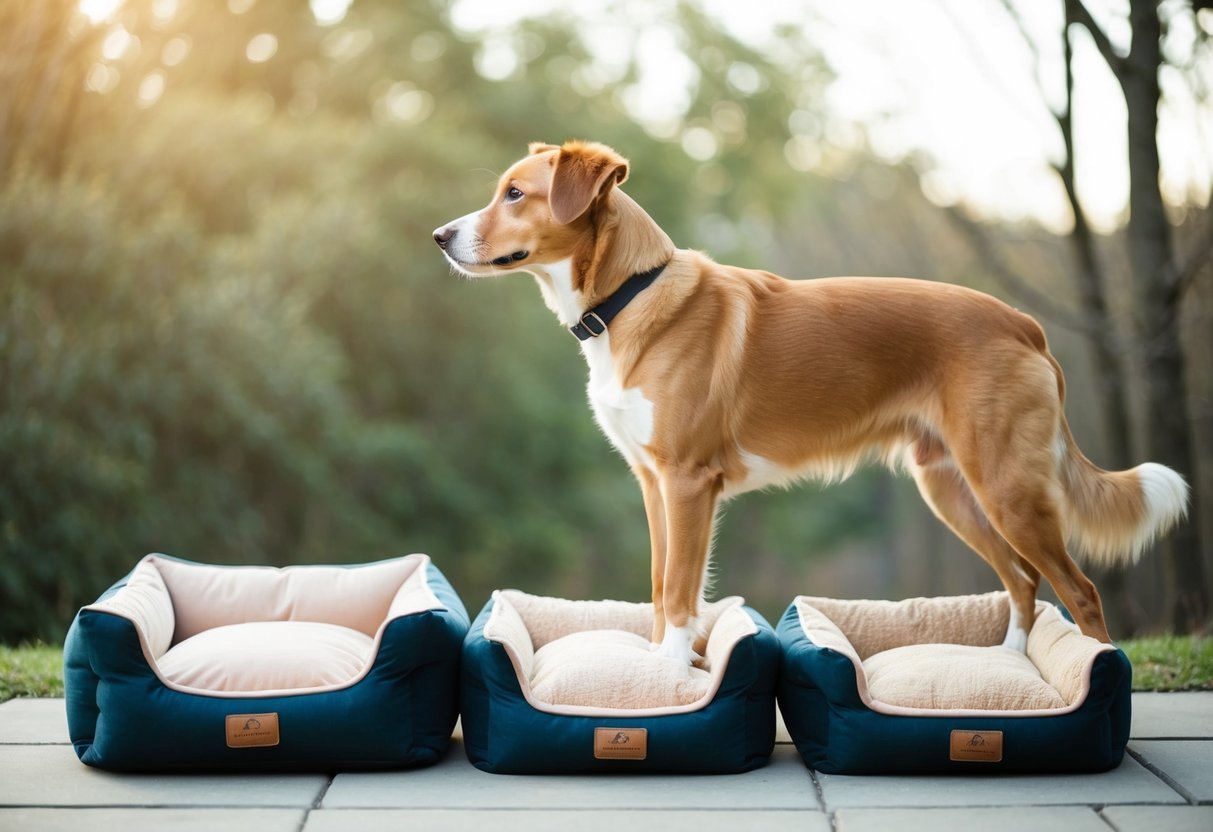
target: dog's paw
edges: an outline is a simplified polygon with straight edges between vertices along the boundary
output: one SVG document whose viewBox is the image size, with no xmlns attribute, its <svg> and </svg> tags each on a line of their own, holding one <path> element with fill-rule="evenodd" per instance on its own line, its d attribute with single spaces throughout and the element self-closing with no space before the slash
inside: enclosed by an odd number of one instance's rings
<svg viewBox="0 0 1213 832">
<path fill-rule="evenodd" d="M 690 627 L 676 627 L 667 624 L 662 642 L 655 650 L 656 654 L 673 660 L 689 668 L 694 661 L 699 658 L 693 650 L 694 630 Z"/>
<path fill-rule="evenodd" d="M 1028 638 L 1027 634 L 1024 630 L 1017 626 L 1009 627 L 1002 646 L 1008 648 L 1013 649 L 1021 653 L 1026 653 Z"/>
</svg>

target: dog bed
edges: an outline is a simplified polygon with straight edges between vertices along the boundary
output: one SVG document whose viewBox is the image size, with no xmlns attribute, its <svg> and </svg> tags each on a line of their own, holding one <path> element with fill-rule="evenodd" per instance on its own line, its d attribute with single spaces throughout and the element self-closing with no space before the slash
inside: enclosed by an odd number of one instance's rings
<svg viewBox="0 0 1213 832">
<path fill-rule="evenodd" d="M 467 756 L 478 769 L 498 773 L 652 772 L 741 772 L 765 765 L 774 746 L 774 692 L 779 661 L 778 643 L 770 624 L 736 597 L 704 605 L 699 621 L 707 636 L 705 658 L 693 668 L 650 651 L 653 605 L 611 601 L 574 601 L 505 590 L 496 592 L 474 622 L 464 644 L 461 684 L 462 725 Z"/>
<path fill-rule="evenodd" d="M 789 607 L 777 630 L 784 658 L 779 690 L 780 708 L 792 738 L 808 766 L 825 773 L 852 774 L 874 773 L 1104 771 L 1120 764 L 1130 729 L 1131 666 L 1122 651 L 1082 635 L 1055 607 L 1040 601 L 1025 653 L 1001 646 L 1008 624 L 1010 605 L 1006 592 L 970 596 L 889 601 L 849 601 L 800 596 Z"/>
<path fill-rule="evenodd" d="M 79 610 L 65 644 L 65 691 L 70 738 L 81 762 L 113 770 L 340 770 L 385 768 L 434 763 L 446 750 L 456 718 L 459 649 L 468 628 L 468 614 L 448 582 L 427 556 L 420 554 L 358 566 L 237 567 L 205 565 L 156 554 L 147 556 L 95 603 Z"/>
</svg>

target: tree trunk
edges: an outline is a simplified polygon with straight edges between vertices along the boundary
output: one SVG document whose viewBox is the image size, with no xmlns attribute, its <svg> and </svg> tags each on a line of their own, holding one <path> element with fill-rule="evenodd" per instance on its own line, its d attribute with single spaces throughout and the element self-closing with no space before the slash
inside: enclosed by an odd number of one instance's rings
<svg viewBox="0 0 1213 832">
<path fill-rule="evenodd" d="M 1130 217 L 1127 233 L 1130 264 L 1137 288 L 1140 334 L 1146 370 L 1147 421 L 1144 440 L 1150 459 L 1179 471 L 1196 486 L 1178 310 L 1181 299 L 1170 284 L 1173 273 L 1171 229 L 1166 217 L 1160 189 L 1157 130 L 1160 95 L 1158 76 L 1161 63 L 1161 30 L 1156 0 L 1131 0 L 1132 47 L 1126 64 L 1117 74 L 1126 98 L 1130 179 Z M 1209 602 L 1201 555 L 1198 523 L 1190 519 L 1181 525 L 1160 545 L 1168 578 L 1170 623 L 1176 632 L 1190 632 L 1200 627 L 1207 617 Z M 1199 505 L 1194 489 L 1192 505 Z"/>
<path fill-rule="evenodd" d="M 1057 168 L 1073 213 L 1074 225 L 1069 238 L 1076 260 L 1074 273 L 1084 318 L 1099 325 L 1086 336 L 1093 356 L 1095 369 L 1095 388 L 1104 441 L 1103 455 L 1095 462 L 1109 470 L 1122 470 L 1130 467 L 1132 437 L 1126 388 L 1127 368 L 1107 300 L 1107 288 L 1096 252 L 1094 238 L 1077 192 L 1072 114 L 1074 97 L 1073 56 L 1071 24 L 1076 22 L 1073 7 L 1077 0 L 1065 0 L 1065 20 L 1062 37 L 1066 97 L 1064 110 L 1054 114 L 1062 136 L 1065 153 L 1063 161 Z M 1108 627 L 1119 636 L 1133 634 L 1144 624 L 1141 605 L 1131 592 L 1124 567 L 1100 570 L 1097 579 L 1103 598 Z"/>
</svg>

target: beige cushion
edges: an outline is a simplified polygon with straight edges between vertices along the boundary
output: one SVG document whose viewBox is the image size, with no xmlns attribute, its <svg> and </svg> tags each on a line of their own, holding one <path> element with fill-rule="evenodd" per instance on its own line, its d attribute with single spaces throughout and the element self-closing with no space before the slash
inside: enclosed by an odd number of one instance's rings
<svg viewBox="0 0 1213 832">
<path fill-rule="evenodd" d="M 874 654 L 862 662 L 871 698 L 890 704 L 905 707 L 931 709 L 1027 710 L 1064 708 L 1066 704 L 1059 692 L 1044 680 L 1034 664 L 1022 652 L 1001 646 L 981 647 L 952 644 L 919 644 L 895 648 Z"/>
<path fill-rule="evenodd" d="M 345 684 L 361 674 L 371 658 L 373 639 L 357 630 L 334 624 L 293 621 L 262 621 L 216 627 L 202 632 L 174 646 L 158 660 L 159 671 L 168 681 L 182 686 L 210 691 L 247 692 L 309 688 Z"/>
<path fill-rule="evenodd" d="M 653 716 L 694 711 L 708 705 L 722 681 L 735 645 L 759 630 L 743 607 L 743 598 L 733 597 L 702 605 L 696 628 L 706 636 L 705 657 L 690 668 L 651 652 L 649 638 L 653 622 L 653 605 L 615 601 L 585 601 L 533 596 L 513 589 L 494 592 L 494 610 L 484 628 L 484 637 L 502 645 L 511 661 L 524 695 L 532 706 L 548 713 L 644 716 Z"/>
<path fill-rule="evenodd" d="M 552 641 L 535 651 L 531 687 L 534 698 L 555 705 L 571 705 L 601 708 L 641 709 L 659 705 L 687 705 L 704 697 L 711 685 L 711 674 L 698 668 L 687 668 L 683 663 L 651 652 L 648 638 L 621 630 L 589 630 L 570 634 Z"/>
</svg>

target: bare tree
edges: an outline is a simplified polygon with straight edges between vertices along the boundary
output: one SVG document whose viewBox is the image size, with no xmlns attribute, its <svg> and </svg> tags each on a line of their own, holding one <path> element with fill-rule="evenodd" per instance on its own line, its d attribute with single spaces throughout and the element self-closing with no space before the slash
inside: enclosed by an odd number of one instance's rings
<svg viewBox="0 0 1213 832">
<path fill-rule="evenodd" d="M 1176 257 L 1171 226 L 1167 218 L 1159 182 L 1160 166 L 1157 137 L 1160 90 L 1159 71 L 1163 63 L 1161 44 L 1162 28 L 1157 0 L 1129 0 L 1131 43 L 1128 55 L 1121 55 L 1081 0 L 1065 0 L 1068 29 L 1071 23 L 1085 27 L 1118 82 L 1126 101 L 1130 189 L 1127 243 L 1138 314 L 1137 333 L 1144 363 L 1147 425 L 1142 442 L 1150 458 L 1184 473 L 1193 487 L 1192 506 L 1202 506 L 1187 402 L 1184 352 L 1180 329 L 1180 313 L 1186 290 L 1197 272 L 1204 244 L 1198 244 L 1190 262 L 1181 263 Z M 1200 526 L 1194 519 L 1181 525 L 1161 546 L 1168 572 L 1170 624 L 1178 632 L 1200 628 L 1209 616 L 1209 592 L 1203 567 Z"/>
<path fill-rule="evenodd" d="M 1157 1 L 1133 0 L 1129 12 L 1133 48 L 1122 57 L 1080 0 L 1062 0 L 1066 18 L 1060 34 L 1065 78 L 1063 104 L 1049 107 L 1062 139 L 1063 157 L 1053 166 L 1064 187 L 1074 220 L 1068 237 L 1075 262 L 1072 271 L 1080 307 L 1075 311 L 1034 287 L 1002 257 L 993 238 L 982 227 L 953 208 L 948 214 L 1001 286 L 1050 321 L 1083 335 L 1090 347 L 1096 371 L 1095 388 L 1106 446 L 1100 465 L 1120 470 L 1131 465 L 1132 430 L 1127 396 L 1128 350 L 1139 349 L 1146 372 L 1146 425 L 1141 445 L 1150 458 L 1183 472 L 1193 486 L 1192 503 L 1198 513 L 1201 506 L 1184 374 L 1185 360 L 1179 317 L 1186 292 L 1213 252 L 1213 223 L 1205 230 L 1183 263 L 1178 261 L 1160 190 L 1157 136 L 1162 33 Z M 1119 335 L 1108 297 L 1108 279 L 1076 185 L 1075 162 L 1082 149 L 1075 146 L 1072 116 L 1074 95 L 1073 32 L 1078 25 L 1088 30 L 1122 88 L 1129 114 L 1130 218 L 1126 233 L 1137 315 L 1131 344 Z M 1198 628 L 1207 620 L 1210 605 L 1201 552 L 1200 525 L 1194 517 L 1161 545 L 1167 577 L 1169 625 L 1179 632 Z M 1117 629 L 1132 631 L 1141 625 L 1139 607 L 1127 589 L 1124 574 L 1114 570 L 1101 579 Z M 1042 101 L 1050 100 L 1039 76 L 1040 51 L 1010 0 L 1000 0 L 1035 58 Z M 1213 0 L 1196 0 L 1194 8 L 1209 7 Z"/>
</svg>

